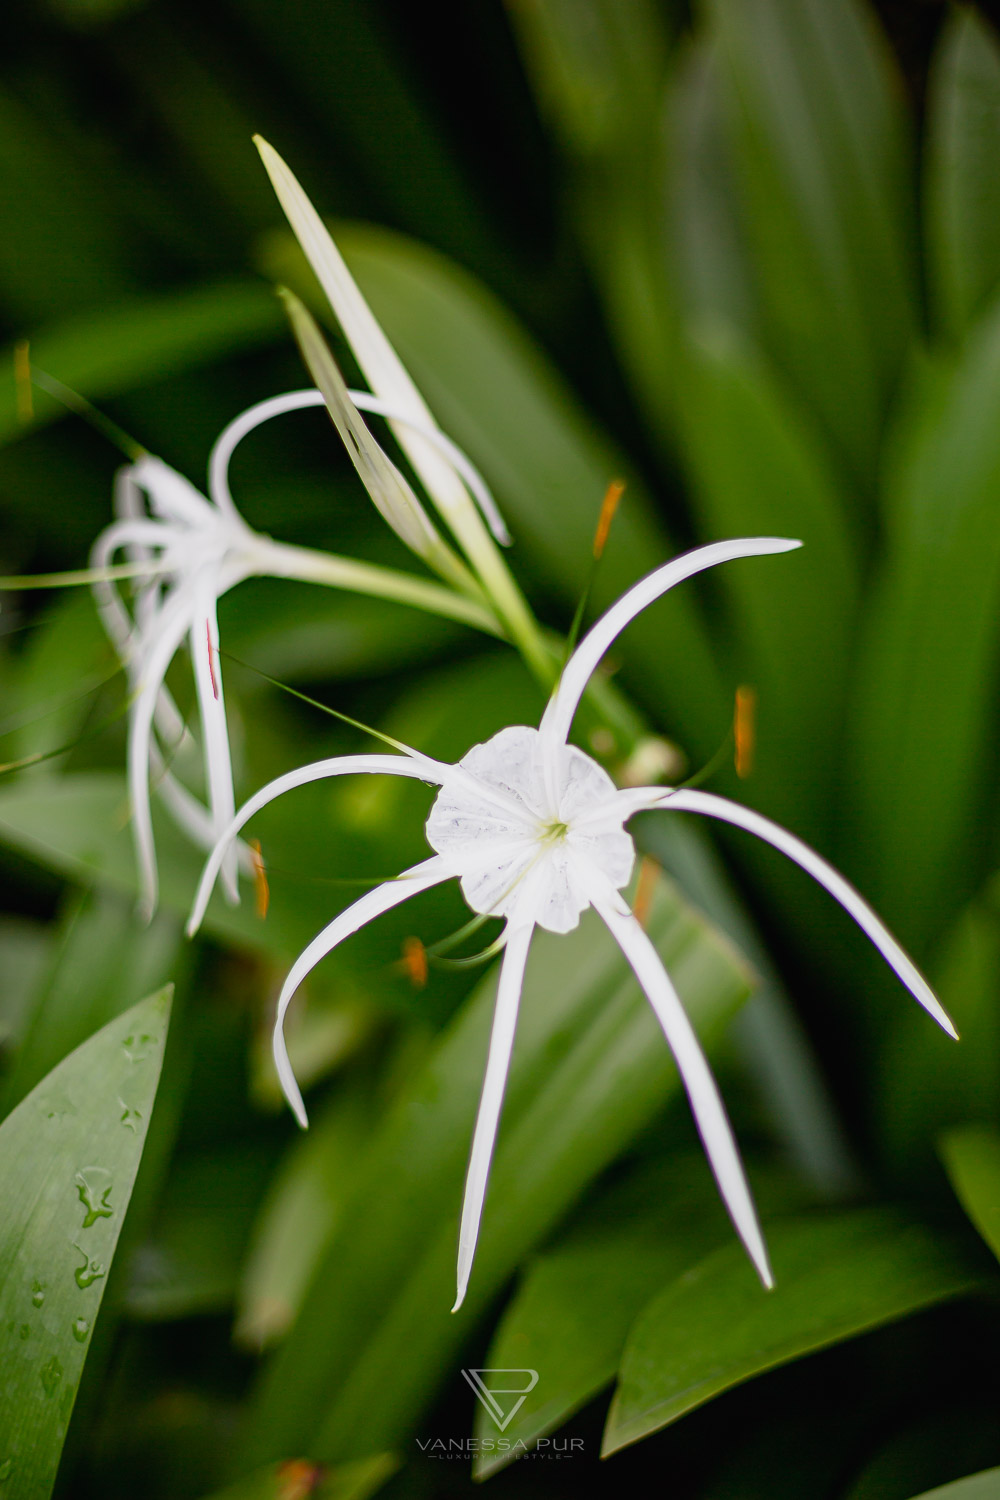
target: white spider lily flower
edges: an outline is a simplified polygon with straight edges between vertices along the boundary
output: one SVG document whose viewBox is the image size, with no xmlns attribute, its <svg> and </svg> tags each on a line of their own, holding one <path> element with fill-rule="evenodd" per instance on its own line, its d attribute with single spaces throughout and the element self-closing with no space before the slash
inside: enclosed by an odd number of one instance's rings
<svg viewBox="0 0 1000 1500">
<path fill-rule="evenodd" d="M 364 299 L 323 220 L 286 163 L 268 142 L 257 135 L 254 140 L 282 208 L 375 397 L 384 404 L 395 436 L 437 510 L 450 529 L 499 614 L 509 634 L 542 680 L 551 682 L 551 664 L 530 611 L 496 544 L 508 545 L 511 540 L 497 508 L 491 504 L 477 508 L 475 493 L 462 469 L 449 461 L 436 437 L 440 436 L 434 417 L 401 360 Z"/>
<path fill-rule="evenodd" d="M 362 772 L 402 775 L 440 786 L 425 828 L 434 856 L 374 889 L 335 918 L 305 949 L 288 974 L 278 1000 L 273 1046 L 281 1084 L 300 1124 L 306 1125 L 305 1110 L 284 1043 L 283 1022 L 294 992 L 321 958 L 365 924 L 422 890 L 456 876 L 473 911 L 505 918 L 505 944 L 481 1098 L 473 1138 L 460 1225 L 455 1310 L 464 1300 L 480 1226 L 531 937 L 535 927 L 566 934 L 591 905 L 605 923 L 645 992 L 674 1055 L 708 1158 L 729 1214 L 765 1286 L 773 1284 L 764 1240 L 725 1109 L 692 1025 L 651 941 L 620 894 L 629 881 L 636 851 L 624 825 L 636 811 L 654 807 L 707 814 L 746 828 L 794 859 L 838 900 L 871 939 L 912 994 L 952 1036 L 955 1030 L 926 982 L 868 905 L 824 859 L 765 818 L 709 793 L 659 788 L 619 790 L 599 764 L 567 741 L 571 724 L 588 680 L 617 636 L 636 615 L 677 583 L 720 562 L 792 550 L 799 542 L 767 537 L 718 542 L 693 550 L 660 567 L 627 591 L 589 631 L 569 660 L 538 729 L 513 725 L 473 748 L 454 766 L 402 748 L 405 753 L 335 757 L 286 774 L 262 789 L 242 809 L 208 860 L 188 929 L 197 930 L 229 844 L 253 814 L 286 790 L 326 777 Z"/>
<path fill-rule="evenodd" d="M 289 407 L 288 398 L 278 398 L 241 415 L 222 433 L 210 462 L 211 501 L 162 460 L 146 454 L 118 472 L 115 488 L 116 519 L 98 538 L 92 550 L 93 588 L 100 615 L 126 670 L 130 687 L 128 777 L 142 910 L 148 918 L 157 903 L 158 881 L 150 801 L 151 780 L 181 827 L 202 849 L 210 850 L 236 814 L 220 655 L 216 601 L 248 576 L 263 575 L 298 579 L 399 600 L 496 633 L 497 621 L 487 605 L 432 582 L 384 568 L 278 542 L 252 529 L 237 511 L 228 484 L 228 463 L 236 443 L 263 419 Z M 171 773 L 170 762 L 188 737 L 182 718 L 164 682 L 171 663 L 185 636 L 189 642 L 199 709 L 207 808 Z M 120 551 L 135 570 L 136 591 L 131 611 L 118 589 L 114 557 Z M 239 845 L 228 852 L 221 871 L 229 898 L 238 901 L 237 862 L 250 854 Z M 291 405 L 315 404 L 297 392 Z"/>
</svg>

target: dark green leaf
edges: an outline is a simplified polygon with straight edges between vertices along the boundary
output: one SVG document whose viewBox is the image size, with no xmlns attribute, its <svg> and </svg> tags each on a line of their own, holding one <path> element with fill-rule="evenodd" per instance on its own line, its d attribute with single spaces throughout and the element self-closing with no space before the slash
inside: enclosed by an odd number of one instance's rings
<svg viewBox="0 0 1000 1500">
<path fill-rule="evenodd" d="M 887 557 L 868 620 L 859 664 L 848 842 L 864 860 L 864 891 L 907 941 L 929 945 L 974 885 L 974 824 L 991 743 L 1000 618 L 1000 538 L 996 499 L 1000 482 L 1000 428 L 995 420 L 1000 398 L 1000 311 L 998 307 L 979 329 L 954 370 L 924 385 L 888 478 L 890 532 Z"/>
<path fill-rule="evenodd" d="M 733 101 L 731 133 L 770 346 L 857 475 L 871 482 L 886 401 L 914 327 L 916 281 L 913 252 L 907 236 L 912 218 L 906 128 L 888 54 L 871 15 L 853 0 L 713 0 L 709 11 L 731 82 Z"/>
<path fill-rule="evenodd" d="M 774 1367 L 902 1317 L 945 1299 L 975 1289 L 975 1278 L 952 1252 L 921 1228 L 881 1209 L 795 1219 L 766 1227 L 777 1287 L 764 1293 L 738 1245 L 719 1250 L 668 1287 L 642 1313 L 633 1328 L 621 1363 L 618 1389 L 608 1420 L 603 1451 L 611 1453 L 656 1431 L 728 1389 Z"/>
<path fill-rule="evenodd" d="M 914 1497 L 913 1500 L 997 1500 L 1000 1495 L 1000 1468 L 994 1468 L 965 1478 Z"/>
<path fill-rule="evenodd" d="M 952 1185 L 968 1215 L 990 1248 L 1000 1259 L 1000 1135 L 992 1128 L 970 1125 L 946 1132 L 941 1142 L 941 1153 Z"/>
<path fill-rule="evenodd" d="M 931 70 L 929 85 L 927 169 L 926 181 L 927 231 L 933 276 L 932 289 L 939 319 L 952 335 L 961 335 L 1000 284 L 1000 182 L 995 166 L 1000 148 L 1000 44 L 986 20 L 972 6 L 958 6 L 946 21 Z"/>
<path fill-rule="evenodd" d="M 250 279 L 200 287 L 162 297 L 119 303 L 108 312 L 94 312 L 39 332 L 30 342 L 31 362 L 94 403 L 232 353 L 272 342 L 286 327 L 277 301 L 268 288 Z M 0 442 L 9 441 L 25 429 L 19 420 L 14 380 L 0 381 Z M 38 390 L 34 391 L 35 427 L 62 415 L 66 409 Z M 13 370 L 13 351 L 0 349 L 0 369 Z"/>
<path fill-rule="evenodd" d="M 1 1473 L 9 1500 L 44 1500 L 51 1490 L 93 1328 L 131 1193 L 156 1092 L 170 1009 L 169 987 L 136 1006 L 85 1042 L 44 1079 L 0 1127 L 0 1191 L 5 1207 L 0 1240 L 0 1355 L 4 1375 L 0 1393 Z"/>
</svg>

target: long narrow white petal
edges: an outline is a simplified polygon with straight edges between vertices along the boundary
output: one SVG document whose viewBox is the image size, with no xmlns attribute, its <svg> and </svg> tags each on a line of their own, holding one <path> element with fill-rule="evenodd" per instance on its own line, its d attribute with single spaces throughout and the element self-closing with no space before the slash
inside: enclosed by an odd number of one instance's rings
<svg viewBox="0 0 1000 1500">
<path fill-rule="evenodd" d="M 618 909 L 618 902 L 602 898 L 594 903 L 634 972 L 655 1013 L 673 1053 L 717 1184 L 735 1227 L 766 1288 L 774 1285 L 767 1252 L 739 1153 L 718 1089 L 688 1016 L 652 942 L 634 916 Z"/>
<path fill-rule="evenodd" d="M 424 757 L 384 754 L 333 757 L 306 765 L 276 778 L 262 788 L 246 802 L 217 841 L 204 868 L 187 928 L 188 935 L 192 937 L 200 925 L 225 854 L 232 840 L 253 815 L 283 793 L 324 778 L 363 773 L 396 775 L 421 780 L 431 784 L 440 784 L 451 768 Z"/>
<path fill-rule="evenodd" d="M 435 426 L 433 417 L 413 381 L 365 301 L 320 216 L 281 156 L 264 140 L 256 136 L 256 142 L 269 177 L 290 224 L 325 293 L 362 370 L 374 393 L 420 424 Z M 434 501 L 451 522 L 468 504 L 468 493 L 454 470 L 423 437 L 400 423 L 393 427 L 397 438 Z"/>
<path fill-rule="evenodd" d="M 591 676 L 616 638 L 639 613 L 681 581 L 720 563 L 741 558 L 786 552 L 802 546 L 800 541 L 773 537 L 756 537 L 715 542 L 680 555 L 649 574 L 627 590 L 587 633 L 567 662 L 556 690 L 546 709 L 540 728 L 545 736 L 561 743 L 567 739 L 575 711 Z"/>
<path fill-rule="evenodd" d="M 803 868 L 839 902 L 861 928 L 910 992 L 947 1033 L 956 1039 L 958 1035 L 950 1019 L 919 970 L 866 901 L 836 869 L 806 844 L 762 815 L 710 793 L 683 789 L 673 792 L 661 790 L 656 804 L 670 811 L 685 811 L 709 816 L 744 829 L 771 844 Z"/>
<path fill-rule="evenodd" d="M 152 725 L 165 674 L 178 647 L 189 627 L 193 604 L 187 592 L 177 595 L 164 612 L 158 635 L 141 667 L 139 685 L 131 710 L 127 754 L 127 764 L 134 840 L 139 871 L 141 896 L 140 907 L 147 920 L 152 916 L 158 897 L 158 883 L 151 815 L 149 781 Z"/>
<path fill-rule="evenodd" d="M 150 761 L 154 786 L 157 794 L 166 805 L 176 823 L 196 846 L 207 853 L 214 847 L 216 837 L 210 812 L 187 787 L 174 776 L 157 750 L 152 746 Z M 242 840 L 236 840 L 240 872 L 252 876 L 257 866 L 254 853 Z"/>
<path fill-rule="evenodd" d="M 273 1036 L 273 1052 L 281 1087 L 300 1125 L 305 1129 L 308 1123 L 304 1104 L 289 1059 L 283 1033 L 284 1018 L 295 991 L 316 965 L 339 944 L 373 919 L 413 896 L 449 878 L 451 873 L 437 855 L 403 872 L 396 880 L 387 882 L 368 892 L 339 915 L 310 942 L 289 971 L 279 996 Z"/>
<path fill-rule="evenodd" d="M 357 409 L 405 424 L 437 448 L 464 480 L 477 503 L 496 540 L 503 545 L 510 545 L 511 538 L 493 495 L 481 474 L 461 448 L 435 426 L 428 424 L 390 402 L 364 391 L 349 389 L 348 394 Z M 228 470 L 232 455 L 240 441 L 257 427 L 272 418 L 289 412 L 325 406 L 325 398 L 319 390 L 311 388 L 269 398 L 254 405 L 231 422 L 216 441 L 209 459 L 209 492 L 218 506 L 231 513 L 237 512 L 228 481 Z"/>
<path fill-rule="evenodd" d="M 486 1067 L 466 1178 L 459 1237 L 457 1269 L 457 1295 L 452 1311 L 457 1311 L 464 1300 L 477 1244 L 487 1185 L 513 1046 L 519 1004 L 533 925 L 528 923 L 507 930 L 507 941 L 499 978 Z"/>
<path fill-rule="evenodd" d="M 190 645 L 201 721 L 205 777 L 216 840 L 220 837 L 236 814 L 231 756 L 224 699 L 215 590 L 218 585 L 215 567 L 202 570 L 195 584 L 195 611 L 190 634 Z M 223 859 L 221 870 L 224 888 L 230 902 L 235 905 L 239 902 L 238 867 L 235 848 L 229 847 Z"/>
</svg>

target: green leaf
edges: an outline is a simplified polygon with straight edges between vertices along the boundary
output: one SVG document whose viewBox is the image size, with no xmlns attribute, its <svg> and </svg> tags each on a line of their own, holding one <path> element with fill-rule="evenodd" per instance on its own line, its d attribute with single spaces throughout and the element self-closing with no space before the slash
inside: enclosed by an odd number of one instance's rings
<svg viewBox="0 0 1000 1500">
<path fill-rule="evenodd" d="M 0 1196 L 5 1204 L 0 1244 L 0 1360 L 5 1374 L 0 1390 L 1 1469 L 5 1500 L 44 1500 L 52 1487 L 94 1324 L 130 1198 L 156 1092 L 170 1010 L 169 986 L 108 1024 L 55 1068 L 0 1126 Z"/>
<path fill-rule="evenodd" d="M 73 1049 L 127 1007 L 136 995 L 162 985 L 175 968 L 183 938 L 178 921 L 162 912 L 148 928 L 136 923 L 130 903 L 110 891 L 97 891 L 73 900 L 60 927 L 54 932 L 52 957 L 31 1005 L 31 1018 L 11 1067 L 0 1088 L 0 1116 L 8 1112 Z"/>
<path fill-rule="evenodd" d="M 935 956 L 930 970 L 936 991 L 962 1039 L 960 1046 L 942 1046 L 936 1027 L 914 1026 L 911 1012 L 897 1007 L 879 1039 L 880 1084 L 875 1091 L 885 1140 L 915 1172 L 924 1175 L 929 1144 L 943 1130 L 972 1119 L 992 1119 L 1000 1116 L 1000 1080 L 995 1062 L 1000 1051 L 1000 1013 L 996 1001 L 1000 988 L 1000 914 L 991 902 L 979 899 L 962 912 Z"/>
<path fill-rule="evenodd" d="M 913 1500 L 1000 1500 L 1000 1468 L 994 1468 L 970 1476 L 914 1497 Z"/>
<path fill-rule="evenodd" d="M 165 296 L 122 302 L 109 311 L 83 315 L 37 333 L 29 343 L 32 363 L 96 403 L 231 354 L 273 342 L 286 328 L 279 305 L 267 287 L 248 279 L 192 288 Z M 29 429 L 18 418 L 16 392 L 12 378 L 0 381 L 0 444 Z M 37 427 L 65 414 L 65 408 L 37 389 L 33 393 L 35 416 L 30 426 Z M 0 369 L 13 370 L 13 349 L 0 350 Z"/>
<path fill-rule="evenodd" d="M 825 426 L 856 477 L 871 482 L 885 407 L 915 323 L 916 284 L 914 258 L 908 236 L 912 214 L 905 118 L 889 55 L 872 15 L 853 0 L 711 0 L 709 13 L 732 87 L 731 136 L 771 351 Z"/>
<path fill-rule="evenodd" d="M 985 1126 L 970 1125 L 949 1131 L 942 1137 L 940 1150 L 951 1183 L 968 1216 L 991 1249 L 1000 1259 L 1000 1134 Z"/>
<path fill-rule="evenodd" d="M 138 1321 L 166 1321 L 223 1311 L 230 1307 L 235 1297 L 262 1174 L 260 1151 L 252 1146 L 240 1145 L 203 1150 L 196 1155 L 186 1154 L 172 1163 L 148 1239 L 137 1248 L 128 1265 L 129 1279 L 121 1294 L 125 1314 Z"/>
<path fill-rule="evenodd" d="M 973 6 L 956 6 L 945 22 L 930 73 L 926 183 L 926 227 L 932 274 L 932 293 L 939 320 L 951 335 L 960 337 L 1000 284 L 1000 182 L 995 166 L 1000 146 L 1000 46 L 992 29 Z"/>
<path fill-rule="evenodd" d="M 890 531 L 887 555 L 869 615 L 859 661 L 845 846 L 863 877 L 865 892 L 905 940 L 928 947 L 966 897 L 976 876 L 977 815 L 992 742 L 1000 614 L 1000 538 L 996 499 L 1000 482 L 1000 430 L 995 419 L 1000 397 L 1000 305 L 979 328 L 954 369 L 923 385 L 888 477 Z"/>
<path fill-rule="evenodd" d="M 611 478 L 626 477 L 629 485 L 595 581 L 591 608 L 596 612 L 674 549 L 654 521 L 640 481 L 580 407 L 527 333 L 481 284 L 441 256 L 402 237 L 353 225 L 334 226 L 338 243 L 362 291 L 445 431 L 469 453 L 492 487 L 515 539 L 515 564 L 542 578 L 570 614 L 590 572 L 593 534 L 602 497 Z M 678 590 L 632 624 L 623 642 L 629 672 L 647 700 L 676 715 L 698 754 L 713 752 L 730 706 L 693 592 Z M 264 260 L 270 273 L 298 289 L 314 305 L 321 306 L 316 289 L 310 290 L 302 256 L 286 235 L 269 240 Z"/>
<path fill-rule="evenodd" d="M 379 1491 L 400 1466 L 400 1460 L 393 1454 L 385 1453 L 338 1466 L 332 1470 L 323 1469 L 304 1460 L 292 1460 L 268 1466 L 212 1495 L 208 1500 L 297 1500 L 308 1495 L 313 1500 L 366 1500 Z"/>
<path fill-rule="evenodd" d="M 683 435 L 699 527 L 704 538 L 750 533 L 796 536 L 805 546 L 783 568 L 721 568 L 715 583 L 729 604 L 739 645 L 740 675 L 758 691 L 758 721 L 753 794 L 760 807 L 809 838 L 821 837 L 823 810 L 837 763 L 859 581 L 857 541 L 845 515 L 846 506 L 824 449 L 764 362 L 725 331 L 705 329 L 689 342 L 681 410 Z"/>
<path fill-rule="evenodd" d="M 476 1411 L 476 1435 L 482 1442 L 473 1464 L 473 1477 L 483 1479 L 509 1462 L 564 1421 L 613 1380 L 630 1323 L 656 1290 L 729 1240 L 732 1231 L 713 1181 L 705 1172 L 703 1158 L 688 1154 L 641 1168 L 585 1208 L 576 1227 L 530 1265 L 491 1342 L 484 1364 L 493 1369 L 531 1368 L 538 1373 L 538 1382 L 502 1432 L 510 1446 L 497 1452 L 495 1424 L 480 1403 Z M 789 1197 L 787 1186 L 764 1181 L 765 1195 L 760 1194 L 760 1174 L 753 1172 L 755 1195 L 762 1212 Z"/>
<path fill-rule="evenodd" d="M 777 1283 L 772 1293 L 763 1292 L 737 1245 L 718 1251 L 665 1289 L 642 1313 L 630 1333 L 605 1434 L 604 1453 L 612 1453 L 662 1428 L 726 1390 L 772 1368 L 975 1288 L 976 1281 L 956 1256 L 921 1228 L 884 1209 L 792 1219 L 766 1228 Z"/>
<path fill-rule="evenodd" d="M 336 1096 L 327 1110 L 291 1149 L 273 1180 L 256 1220 L 239 1284 L 235 1339 L 249 1348 L 264 1349 L 288 1331 L 299 1312 L 307 1290 L 342 1213 L 374 1124 L 372 1104 L 354 1092 Z"/>
<path fill-rule="evenodd" d="M 576 931 L 562 938 L 539 932 L 533 945 L 500 1134 L 473 1277 L 462 1311 L 452 1316 L 457 1223 L 470 1136 L 478 1100 L 496 979 L 488 976 L 441 1038 L 424 1069 L 388 1117 L 359 1167 L 358 1182 L 296 1325 L 268 1369 L 250 1417 L 246 1439 L 254 1462 L 299 1449 L 332 1461 L 393 1445 L 411 1429 L 482 1313 L 527 1253 L 557 1223 L 594 1177 L 621 1153 L 679 1090 L 679 1080 L 651 1011 L 599 923 L 585 916 Z M 745 978 L 730 953 L 666 887 L 650 916 L 650 931 L 701 1034 L 711 1040 L 746 992 Z"/>
</svg>

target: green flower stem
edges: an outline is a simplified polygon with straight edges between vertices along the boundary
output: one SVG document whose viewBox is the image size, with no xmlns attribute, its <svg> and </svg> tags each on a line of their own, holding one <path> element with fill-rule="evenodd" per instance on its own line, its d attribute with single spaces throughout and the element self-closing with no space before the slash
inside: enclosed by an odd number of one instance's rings
<svg viewBox="0 0 1000 1500">
<path fill-rule="evenodd" d="M 451 588 L 398 571 L 291 544 L 268 541 L 266 562 L 262 562 L 260 571 L 269 575 L 297 579 L 404 603 L 471 626 L 493 636 L 503 636 L 503 630 L 493 613 L 484 605 Z"/>
</svg>

